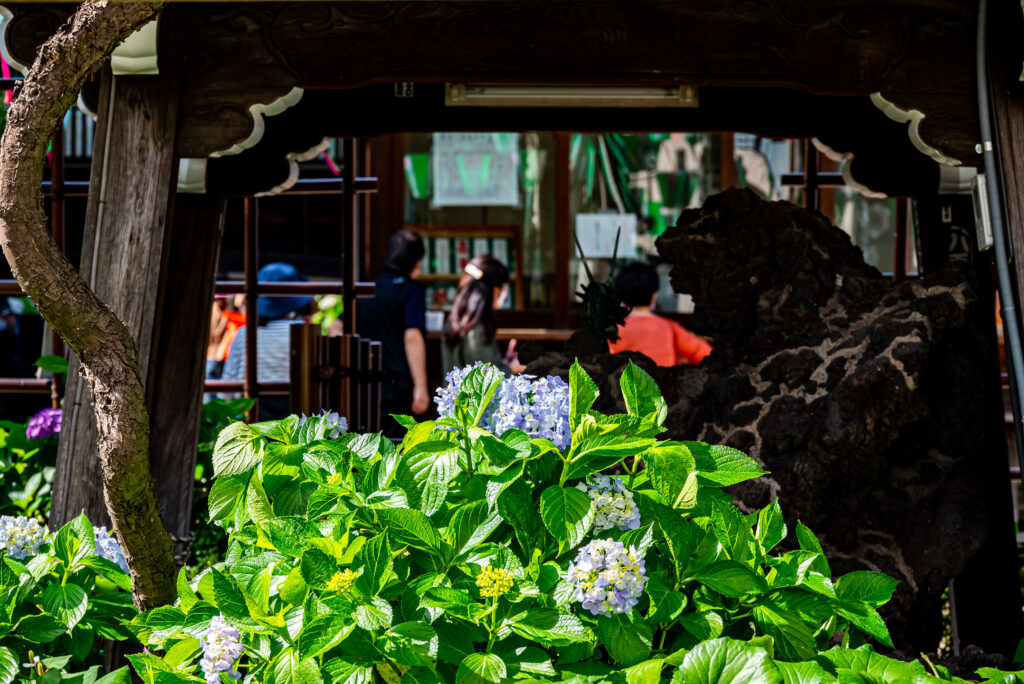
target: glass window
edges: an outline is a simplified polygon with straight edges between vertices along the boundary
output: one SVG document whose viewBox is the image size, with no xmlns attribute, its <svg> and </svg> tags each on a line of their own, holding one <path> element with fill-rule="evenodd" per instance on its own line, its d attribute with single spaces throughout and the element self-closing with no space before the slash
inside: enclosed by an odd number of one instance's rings
<svg viewBox="0 0 1024 684">
<path fill-rule="evenodd" d="M 525 133 L 440 133 L 406 134 L 403 164 L 406 184 L 405 225 L 423 234 L 428 251 L 421 278 L 431 309 L 444 309 L 451 306 L 465 263 L 476 254 L 488 252 L 508 265 L 513 281 L 506 308 L 551 308 L 556 266 L 555 253 L 554 134 L 529 132 Z"/>
</svg>

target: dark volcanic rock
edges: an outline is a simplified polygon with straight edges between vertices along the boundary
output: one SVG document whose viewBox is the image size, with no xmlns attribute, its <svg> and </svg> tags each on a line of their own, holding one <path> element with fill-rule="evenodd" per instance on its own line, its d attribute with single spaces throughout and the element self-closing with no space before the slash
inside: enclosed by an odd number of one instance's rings
<svg viewBox="0 0 1024 684">
<path fill-rule="evenodd" d="M 902 580 L 893 602 L 883 610 L 898 648 L 927 651 L 936 647 L 941 631 L 941 592 L 977 550 L 990 530 L 985 481 L 978 464 L 1005 456 L 990 453 L 993 403 L 991 344 L 968 323 L 976 300 L 969 269 L 952 264 L 919 280 L 894 285 L 866 263 L 848 237 L 818 214 L 784 202 L 766 203 L 748 191 L 735 190 L 710 198 L 702 210 L 689 210 L 658 241 L 659 252 L 674 265 L 671 274 L 674 289 L 692 294 L 696 307 L 691 329 L 714 338 L 715 350 L 699 367 L 660 368 L 638 353 L 611 355 L 590 340 L 575 339 L 564 354 L 542 354 L 529 365 L 528 372 L 565 375 L 577 355 L 601 388 L 600 410 L 623 410 L 616 383 L 628 359 L 647 370 L 663 389 L 670 408 L 666 425 L 669 437 L 722 443 L 744 450 L 763 463 L 772 475 L 732 488 L 741 505 L 757 509 L 780 495 L 789 523 L 802 520 L 824 539 L 835 574 L 858 569 L 882 570 Z"/>
</svg>

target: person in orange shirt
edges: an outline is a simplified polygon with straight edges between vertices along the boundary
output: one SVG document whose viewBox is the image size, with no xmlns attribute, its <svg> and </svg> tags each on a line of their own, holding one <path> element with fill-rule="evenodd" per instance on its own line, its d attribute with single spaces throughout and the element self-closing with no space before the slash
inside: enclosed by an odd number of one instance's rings
<svg viewBox="0 0 1024 684">
<path fill-rule="evenodd" d="M 618 342 L 609 342 L 610 352 L 637 351 L 647 356 L 660 366 L 673 366 L 681 364 L 697 364 L 712 351 L 711 345 L 676 322 L 653 313 L 652 309 L 659 287 L 659 277 L 654 267 L 644 262 L 633 262 L 622 268 L 615 279 L 616 288 L 623 303 L 632 308 L 623 325 L 618 326 L 619 338 Z"/>
</svg>

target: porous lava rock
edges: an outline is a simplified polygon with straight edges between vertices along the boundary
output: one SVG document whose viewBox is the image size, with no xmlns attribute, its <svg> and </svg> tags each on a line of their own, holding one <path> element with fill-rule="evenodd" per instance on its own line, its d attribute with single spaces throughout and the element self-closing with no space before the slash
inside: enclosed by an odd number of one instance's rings
<svg viewBox="0 0 1024 684">
<path fill-rule="evenodd" d="M 893 601 L 882 610 L 898 647 L 909 651 L 934 649 L 941 635 L 941 594 L 990 533 L 995 509 L 1010 517 L 1006 485 L 997 494 L 1008 502 L 1005 508 L 992 505 L 992 462 L 1006 479 L 1005 452 L 992 454 L 994 415 L 1001 410 L 992 343 L 971 323 L 977 303 L 970 267 L 952 264 L 917 280 L 895 284 L 864 262 L 859 248 L 821 215 L 786 202 L 768 203 L 747 190 L 731 190 L 708 199 L 703 209 L 687 211 L 656 243 L 663 258 L 672 263 L 673 289 L 691 294 L 696 305 L 690 328 L 713 339 L 714 351 L 700 366 L 659 367 L 637 352 L 612 355 L 588 339 L 571 339 L 565 353 L 542 354 L 528 365 L 527 373 L 565 375 L 576 356 L 602 389 L 598 409 L 623 411 L 617 380 L 629 359 L 639 364 L 658 382 L 669 405 L 666 437 L 720 443 L 744 450 L 770 470 L 770 476 L 732 488 L 741 508 L 755 509 L 780 496 L 789 524 L 801 519 L 823 538 L 835 575 L 861 568 L 882 571 L 902 580 Z"/>
</svg>

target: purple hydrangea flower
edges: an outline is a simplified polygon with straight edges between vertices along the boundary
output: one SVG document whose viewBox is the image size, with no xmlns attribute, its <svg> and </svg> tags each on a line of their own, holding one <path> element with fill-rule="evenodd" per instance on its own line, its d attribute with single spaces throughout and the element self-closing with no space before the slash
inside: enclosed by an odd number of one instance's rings
<svg viewBox="0 0 1024 684">
<path fill-rule="evenodd" d="M 61 409 L 57 409 L 48 408 L 42 410 L 33 416 L 29 421 L 26 428 L 26 437 L 33 439 L 38 439 L 47 437 L 60 432 L 62 413 Z"/>
<path fill-rule="evenodd" d="M 0 550 L 6 550 L 10 557 L 21 560 L 37 555 L 40 547 L 46 540 L 47 532 L 37 519 L 21 516 L 0 516 Z"/>
<path fill-rule="evenodd" d="M 130 572 L 122 550 L 117 540 L 110 535 L 105 526 L 94 528 L 95 555 L 100 556 L 109 560 L 117 565 L 126 573 Z"/>
<path fill-rule="evenodd" d="M 634 547 L 627 548 L 619 541 L 608 539 L 596 539 L 580 549 L 575 560 L 569 564 L 567 579 L 573 586 L 573 597 L 593 615 L 609 616 L 615 613 L 628 613 L 637 604 L 647 582 L 644 561 Z"/>
<path fill-rule="evenodd" d="M 486 410 L 479 426 L 499 436 L 509 429 L 520 429 L 532 437 L 547 439 L 563 450 L 569 447 L 571 440 L 568 417 L 569 413 L 569 388 L 567 382 L 556 376 L 538 377 L 527 375 L 513 375 L 504 378 L 494 397 Z M 441 417 L 454 417 L 454 408 L 461 384 L 470 371 L 482 364 L 454 369 L 446 375 L 445 386 L 439 388 L 434 399 Z"/>
<path fill-rule="evenodd" d="M 222 615 L 218 615 L 211 620 L 211 625 L 205 639 L 201 639 L 201 646 L 203 650 L 201 665 L 208 684 L 221 684 L 220 674 L 225 673 L 232 679 L 237 680 L 241 678 L 241 674 L 232 668 L 242 653 L 243 647 L 239 640 L 240 636 L 238 630 L 230 626 Z"/>
</svg>

